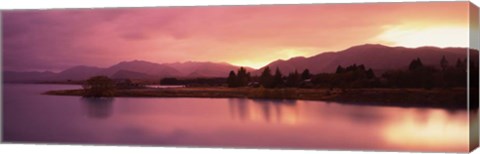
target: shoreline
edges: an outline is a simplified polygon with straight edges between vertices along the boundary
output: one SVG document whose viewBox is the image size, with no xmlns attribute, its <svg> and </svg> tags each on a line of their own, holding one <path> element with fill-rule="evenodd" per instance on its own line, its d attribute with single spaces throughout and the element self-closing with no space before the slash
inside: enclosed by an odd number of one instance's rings
<svg viewBox="0 0 480 154">
<path fill-rule="evenodd" d="M 133 89 L 124 89 L 116 90 L 114 97 L 162 97 L 166 98 L 179 97 L 216 98 L 236 98 L 259 99 L 299 100 L 309 100 L 331 102 L 342 104 L 381 106 L 406 107 L 435 108 L 440 108 L 452 110 L 455 109 L 462 109 L 467 110 L 466 97 L 466 89 L 462 88 L 446 89 L 434 89 L 430 90 L 420 89 L 399 89 L 377 88 L 350 89 L 343 91 L 339 89 L 330 90 L 328 89 L 309 89 L 289 88 L 275 89 L 253 88 L 238 88 L 216 87 L 190 87 L 186 88 L 169 88 L 155 89 L 151 88 Z M 60 90 L 48 91 L 43 94 L 49 95 L 78 96 L 82 96 L 85 91 L 81 89 L 73 90 Z"/>
</svg>

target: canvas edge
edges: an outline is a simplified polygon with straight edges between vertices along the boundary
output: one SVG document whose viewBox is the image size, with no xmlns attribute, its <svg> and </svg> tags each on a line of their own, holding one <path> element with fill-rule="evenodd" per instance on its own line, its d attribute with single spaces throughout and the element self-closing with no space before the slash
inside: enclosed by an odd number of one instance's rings
<svg viewBox="0 0 480 154">
<path fill-rule="evenodd" d="M 469 20 L 469 48 L 480 49 L 480 20 L 479 7 L 473 3 L 469 2 L 468 10 Z M 479 145 L 479 114 L 472 114 L 471 110 L 470 110 L 472 103 L 480 103 L 478 102 L 471 102 L 470 98 L 471 92 L 467 85 L 467 106 L 469 117 L 469 151 L 471 152 L 475 150 Z M 0 90 L 0 101 L 1 99 L 0 108 L 0 143 L 5 144 L 3 128 L 4 124 L 3 109 L 4 102 L 3 101 L 3 72 L 0 71 Z M 5 11 L 37 10 L 39 9 L 14 9 L 10 10 L 0 10 L 0 63 L 3 69 L 3 43 L 2 39 L 3 33 L 3 27 L 2 29 L 3 22 L 2 13 Z M 197 6 L 152 6 L 148 7 L 113 7 L 95 8 L 98 9 L 105 9 L 138 8 L 146 8 L 169 7 L 199 7 Z M 49 9 L 45 9 L 43 10 L 82 9 L 89 9 L 87 8 L 53 8 Z M 366 3 L 312 3 L 315 4 L 364 4 Z M 371 3 L 420 3 L 418 2 L 368 2 Z M 296 5 L 294 4 L 256 4 L 261 6 L 270 5 Z M 245 6 L 243 5 L 205 5 L 206 6 Z M 467 82 L 470 86 L 469 77 L 471 76 L 467 73 Z M 368 152 L 368 150 L 356 151 L 358 150 L 352 150 L 358 152 Z M 435 1 L 419 1 L 422 2 L 437 2 Z M 469 54 L 467 54 L 468 61 L 470 61 Z M 380 151 L 374 150 L 371 152 L 382 152 Z M 307 4 L 296 4 L 299 5 L 309 5 Z M 466 52 L 470 53 L 471 49 Z M 467 63 L 467 70 L 468 68 L 469 63 Z M 262 149 L 265 150 L 273 150 L 271 149 Z M 480 84 L 475 86 L 480 87 Z M 473 118 L 476 115 L 477 119 Z M 328 149 L 320 149 L 323 150 L 330 150 Z M 36 144 L 42 144 L 38 143 L 32 142 Z M 451 1 L 444 1 L 447 2 L 453 2 Z M 76 144 L 79 145 L 85 145 L 83 144 Z M 43 145 L 49 145 L 48 143 Z M 298 150 L 304 150 L 303 148 Z M 65 144 L 68 145 L 73 145 L 71 144 Z M 188 147 L 182 147 L 185 148 L 190 148 Z M 206 148 L 204 147 L 198 147 L 201 148 Z M 200 5 L 201 8 L 203 5 Z"/>
<path fill-rule="evenodd" d="M 4 143 L 4 133 L 3 128 L 4 124 L 4 120 L 3 113 L 4 115 L 3 108 L 4 103 L 3 98 L 3 49 L 4 45 L 2 40 L 3 38 L 3 29 L 2 27 L 3 23 L 3 19 L 2 15 L 3 11 L 1 9 L 0 11 L 0 63 L 2 70 L 1 72 L 0 70 L 0 102 L 1 100 L 0 107 L 0 143 Z"/>
<path fill-rule="evenodd" d="M 467 86 L 467 98 L 468 96 L 467 102 L 468 106 L 467 107 L 468 114 L 469 132 L 469 151 L 471 152 L 475 150 L 479 145 L 479 124 L 478 105 L 479 101 L 474 101 L 473 97 L 478 97 L 478 90 L 473 90 L 469 88 L 474 86 L 478 89 L 480 85 L 471 85 L 471 77 L 477 77 L 478 79 L 478 75 L 469 74 L 472 72 L 467 71 L 467 82 L 469 86 Z M 473 3 L 469 1 L 468 15 L 469 13 L 469 49 L 480 49 L 480 44 L 479 21 L 479 8 Z M 470 55 L 473 55 L 469 52 L 476 52 L 473 50 L 468 50 L 467 58 L 469 62 L 467 64 L 467 70 L 471 70 L 470 69 Z M 476 106 L 472 105 L 476 102 Z"/>
</svg>

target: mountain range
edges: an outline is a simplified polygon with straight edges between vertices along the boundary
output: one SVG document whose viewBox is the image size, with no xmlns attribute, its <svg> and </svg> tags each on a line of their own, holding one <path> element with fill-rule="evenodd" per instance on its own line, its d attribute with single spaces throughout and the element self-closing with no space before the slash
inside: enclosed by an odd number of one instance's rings
<svg viewBox="0 0 480 154">
<path fill-rule="evenodd" d="M 311 73 L 323 73 L 334 72 L 339 65 L 346 66 L 354 64 L 362 64 L 378 73 L 388 70 L 395 69 L 406 69 L 413 59 L 420 58 L 424 65 L 439 67 L 441 59 L 444 55 L 450 64 L 454 66 L 457 59 L 465 60 L 467 53 L 467 48 L 448 48 L 426 47 L 413 48 L 397 47 L 392 47 L 376 44 L 363 44 L 365 45 L 354 46 L 341 51 L 323 52 L 314 56 L 308 57 L 296 57 L 285 60 L 276 60 L 257 70 L 246 67 L 247 71 L 252 72 L 253 75 L 259 75 L 267 66 L 274 71 L 277 67 L 284 74 L 298 70 L 299 72 L 305 69 L 309 69 Z M 4 71 L 4 82 L 25 82 L 48 81 L 83 80 L 96 75 L 105 75 L 115 79 L 128 79 L 159 80 L 160 78 L 171 77 L 189 78 L 206 77 L 227 77 L 230 70 L 238 70 L 240 67 L 226 63 L 203 62 L 163 63 L 156 63 L 138 60 L 121 62 L 107 68 L 102 68 L 90 66 L 78 66 L 70 68 L 58 73 L 48 72 L 24 72 Z M 478 50 L 475 56 L 471 56 L 473 61 L 478 61 Z"/>
<path fill-rule="evenodd" d="M 279 60 L 272 62 L 258 70 L 253 74 L 260 74 L 267 66 L 273 70 L 278 67 L 283 74 L 295 71 L 295 70 L 302 71 L 307 68 L 312 73 L 323 73 L 334 72 L 339 65 L 344 67 L 349 65 L 358 64 L 362 64 L 369 68 L 371 68 L 376 72 L 382 72 L 386 70 L 399 69 L 406 69 L 413 59 L 420 58 L 423 64 L 438 67 L 440 66 L 440 61 L 444 55 L 451 65 L 454 65 L 458 59 L 465 60 L 467 53 L 467 48 L 448 48 L 426 47 L 413 48 L 397 47 L 392 47 L 376 44 L 366 44 L 364 45 L 354 46 L 344 50 L 335 52 L 326 52 L 310 57 L 296 57 L 286 60 Z M 478 50 L 477 52 L 477 56 L 472 56 L 474 60 L 478 60 Z"/>
<path fill-rule="evenodd" d="M 51 81 L 65 81 L 69 80 L 73 81 L 84 80 L 97 75 L 103 75 L 108 76 L 114 79 L 130 79 L 153 80 L 158 80 L 162 78 L 169 77 L 194 78 L 203 77 L 207 78 L 210 77 L 224 77 L 228 75 L 229 71 L 239 69 L 239 66 L 235 66 L 227 63 L 199 62 L 169 63 L 164 63 L 162 64 L 138 60 L 131 61 L 127 61 L 116 64 L 107 68 L 102 68 L 90 66 L 78 66 L 67 69 L 58 73 L 48 72 L 26 72 L 4 71 L 4 82 L 28 82 Z M 247 71 L 253 71 L 254 69 L 246 67 Z"/>
</svg>

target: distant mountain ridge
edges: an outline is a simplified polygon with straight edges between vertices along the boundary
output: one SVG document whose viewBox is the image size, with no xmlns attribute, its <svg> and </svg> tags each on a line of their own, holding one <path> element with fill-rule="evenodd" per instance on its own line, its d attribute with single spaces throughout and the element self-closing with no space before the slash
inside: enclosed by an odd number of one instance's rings
<svg viewBox="0 0 480 154">
<path fill-rule="evenodd" d="M 145 61 L 138 60 L 135 60 L 131 61 L 121 62 L 117 64 L 102 70 L 99 74 L 102 75 L 111 76 L 118 72 L 119 71 L 127 71 L 141 73 L 153 76 L 161 77 L 182 76 L 182 74 L 177 70 L 168 65 L 149 62 Z"/>
<path fill-rule="evenodd" d="M 56 73 L 46 71 L 44 72 L 39 72 L 35 71 L 25 72 L 7 71 L 3 71 L 3 82 L 33 82 L 50 81 L 54 80 L 53 77 L 57 75 Z"/>
<path fill-rule="evenodd" d="M 52 77 L 55 80 L 83 80 L 95 75 L 100 74 L 98 73 L 102 71 L 102 68 L 97 67 L 85 66 L 81 65 L 83 66 L 77 66 L 63 71 Z"/>
<path fill-rule="evenodd" d="M 239 66 L 235 66 L 227 63 L 222 63 L 204 62 L 200 63 L 196 62 L 188 62 L 180 63 L 176 62 L 178 63 L 172 63 L 166 64 L 178 70 L 187 77 L 226 77 L 231 70 L 235 70 L 239 69 Z M 247 67 L 244 67 L 249 71 L 254 71 L 255 69 Z"/>
<path fill-rule="evenodd" d="M 413 48 L 397 47 L 392 47 L 376 44 L 363 44 L 365 45 L 354 46 L 347 49 L 335 52 L 323 52 L 314 56 L 308 57 L 296 57 L 285 60 L 276 60 L 257 70 L 247 67 L 245 68 L 254 75 L 259 75 L 267 65 L 273 71 L 278 67 L 283 74 L 287 74 L 296 70 L 300 72 L 305 69 L 309 69 L 311 73 L 317 73 L 334 72 L 338 65 L 346 66 L 354 64 L 362 64 L 376 72 L 380 72 L 393 69 L 406 69 L 413 59 L 420 58 L 424 64 L 439 67 L 441 58 L 445 56 L 451 65 L 455 65 L 457 59 L 465 59 L 467 54 L 467 48 L 448 48 L 426 47 Z M 133 79 L 156 80 L 167 77 L 191 78 L 204 77 L 227 77 L 229 72 L 238 70 L 240 67 L 226 63 L 203 62 L 163 63 L 156 63 L 139 60 L 121 62 L 107 68 L 103 68 L 88 66 L 78 66 L 67 69 L 59 73 L 47 72 L 22 72 L 4 71 L 4 82 L 19 82 L 26 81 L 30 82 L 49 81 L 84 80 L 92 76 L 99 75 L 105 75 L 117 79 Z M 471 56 L 472 60 L 478 61 L 478 50 L 475 56 Z"/>
<path fill-rule="evenodd" d="M 72 81 L 85 80 L 92 76 L 103 75 L 116 79 L 131 79 L 158 80 L 167 77 L 193 78 L 204 77 L 227 77 L 230 71 L 239 69 L 241 67 L 225 63 L 204 62 L 162 63 L 163 64 L 139 60 L 135 60 L 131 61 L 124 61 L 107 68 L 103 68 L 88 66 L 77 66 L 70 68 L 58 73 L 48 72 L 24 72 L 4 71 L 4 81 L 9 82 L 22 82 L 57 81 L 66 81 L 70 80 Z M 255 70 L 247 67 L 247 70 Z"/>
<path fill-rule="evenodd" d="M 261 73 L 267 65 L 271 70 L 275 70 L 278 67 L 283 74 L 296 71 L 294 70 L 303 71 L 304 69 L 308 69 L 313 73 L 329 73 L 334 72 L 339 65 L 344 66 L 355 64 L 362 64 L 369 68 L 371 68 L 377 72 L 394 69 L 402 69 L 407 68 L 409 64 L 413 59 L 420 58 L 423 64 L 433 66 L 439 67 L 441 59 L 444 55 L 451 65 L 455 65 L 457 59 L 465 60 L 467 53 L 467 48 L 448 48 L 426 47 L 413 48 L 397 47 L 392 47 L 376 44 L 366 44 L 364 45 L 354 46 L 344 50 L 336 52 L 326 52 L 310 57 L 296 57 L 286 60 L 279 60 L 272 62 L 252 73 L 257 75 Z M 472 59 L 478 61 L 478 51 L 476 56 L 472 56 Z"/>
</svg>

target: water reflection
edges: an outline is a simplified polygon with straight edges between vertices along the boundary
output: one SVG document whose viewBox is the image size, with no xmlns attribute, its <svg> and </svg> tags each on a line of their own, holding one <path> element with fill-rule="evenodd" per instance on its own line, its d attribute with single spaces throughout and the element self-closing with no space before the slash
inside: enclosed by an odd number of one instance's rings
<svg viewBox="0 0 480 154">
<path fill-rule="evenodd" d="M 295 100 L 278 100 L 256 99 L 228 99 L 231 119 L 235 120 L 239 120 L 243 122 L 261 122 L 272 123 L 291 124 L 295 124 L 299 119 L 299 108 Z"/>
<path fill-rule="evenodd" d="M 357 110 L 359 109 L 348 111 L 350 112 L 345 113 L 345 115 L 349 117 L 349 119 L 352 123 L 356 123 L 366 125 L 377 124 L 382 122 L 386 119 L 385 118 L 382 114 L 375 110 L 372 110 L 368 108 L 363 108 L 365 109 Z"/>
<path fill-rule="evenodd" d="M 451 112 L 446 110 L 426 108 L 408 108 L 346 105 L 316 101 L 300 101 L 232 99 L 180 98 L 133 98 L 97 99 L 66 96 L 57 96 L 41 95 L 43 91 L 52 90 L 52 86 L 62 89 L 75 89 L 75 87 L 63 87 L 63 85 L 6 85 L 4 123 L 4 140 L 11 142 L 77 143 L 92 144 L 109 144 L 195 146 L 271 148 L 330 149 L 398 151 L 415 151 L 432 152 L 437 151 L 464 152 L 468 150 L 469 122 L 466 111 Z M 472 123 L 479 119 L 470 119 Z"/>
<path fill-rule="evenodd" d="M 114 98 L 113 97 L 109 97 L 95 98 L 82 97 L 81 100 L 84 104 L 84 106 L 86 110 L 87 115 L 92 118 L 102 119 L 110 117 L 112 115 L 113 107 L 113 102 Z"/>
<path fill-rule="evenodd" d="M 404 114 L 396 119 L 385 124 L 383 135 L 385 141 L 395 146 L 399 146 L 404 148 L 413 150 L 420 149 L 430 149 L 436 151 L 462 151 L 468 149 L 468 127 L 467 129 L 468 123 L 465 112 L 454 115 L 446 110 L 430 110 L 427 112 L 418 112 L 418 110 L 411 110 L 409 111 L 404 111 Z"/>
</svg>

